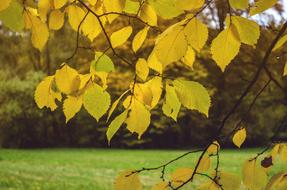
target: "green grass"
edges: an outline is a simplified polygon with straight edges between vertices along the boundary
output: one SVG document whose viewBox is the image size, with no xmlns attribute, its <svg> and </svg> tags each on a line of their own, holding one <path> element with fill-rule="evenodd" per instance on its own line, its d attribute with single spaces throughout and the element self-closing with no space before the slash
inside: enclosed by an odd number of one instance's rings
<svg viewBox="0 0 287 190">
<path fill-rule="evenodd" d="M 64 189 L 73 190 L 87 190 L 91 189 L 100 190 L 113 190 L 113 180 L 119 171 L 127 169 L 138 169 L 142 167 L 147 167 L 156 166 L 161 164 L 184 153 L 184 151 L 162 150 L 123 150 L 101 149 L 54 149 L 32 150 L 0 150 L 0 190 L 22 189 L 33 190 L 60 190 Z M 230 150 L 221 151 L 221 166 L 222 170 L 240 174 L 241 170 L 241 166 L 244 161 L 254 155 L 259 149 L 247 149 L 238 151 Z M 191 155 L 168 167 L 167 174 L 179 167 L 193 167 L 197 155 Z M 141 179 L 147 190 L 159 180 L 160 172 L 142 173 Z M 280 162 L 272 168 L 271 173 L 275 173 L 283 170 L 287 170 L 287 165 Z"/>
</svg>

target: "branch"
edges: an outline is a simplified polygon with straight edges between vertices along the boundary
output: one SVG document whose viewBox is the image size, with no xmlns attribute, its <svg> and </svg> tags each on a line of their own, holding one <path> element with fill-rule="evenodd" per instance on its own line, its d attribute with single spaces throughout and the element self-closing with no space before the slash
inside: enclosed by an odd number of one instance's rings
<svg viewBox="0 0 287 190">
<path fill-rule="evenodd" d="M 251 111 L 257 100 L 264 91 L 267 88 L 271 81 L 271 80 L 270 78 L 267 82 L 256 95 L 252 101 L 252 102 L 249 106 L 248 110 L 247 111 L 239 122 L 238 121 L 234 128 L 230 133 L 226 135 L 225 140 L 222 141 L 225 141 L 240 127 L 243 122 L 243 121 Z"/>
<path fill-rule="evenodd" d="M 114 55 L 129 65 L 134 67 L 134 65 L 124 58 L 118 54 L 114 48 L 113 47 L 110 39 L 108 35 L 106 30 L 105 29 L 103 22 L 101 20 L 99 15 L 91 9 L 81 0 L 77 0 L 83 7 L 94 15 L 98 21 L 103 32 L 110 47 Z"/>
<path fill-rule="evenodd" d="M 222 121 L 217 133 L 217 135 L 220 134 L 226 123 L 230 117 L 234 114 L 245 98 L 249 93 L 252 88 L 257 81 L 262 71 L 266 65 L 272 52 L 273 47 L 274 48 L 278 41 L 287 29 L 287 21 L 286 21 L 283 26 L 280 30 L 279 32 L 268 48 L 264 57 L 255 74 L 253 78 L 240 97 L 235 104 L 227 114 Z"/>
<path fill-rule="evenodd" d="M 266 64 L 264 67 L 264 70 L 270 79 L 270 81 L 271 79 L 273 83 L 281 90 L 282 90 L 285 95 L 287 95 L 286 92 L 286 90 L 284 88 L 276 79 L 272 74 L 270 70 L 268 68 Z"/>
<path fill-rule="evenodd" d="M 76 47 L 73 53 L 67 60 L 67 62 L 73 58 L 76 54 L 78 50 L 79 46 L 79 44 L 80 30 L 81 26 L 90 12 L 88 11 L 83 18 L 78 26 L 77 31 L 76 43 Z"/>
<path fill-rule="evenodd" d="M 127 176 L 127 177 L 136 173 L 142 173 L 140 172 L 148 171 L 157 170 L 162 168 L 163 169 L 162 172 L 162 179 L 164 179 L 165 168 L 169 165 L 191 154 L 200 152 L 203 150 L 201 149 L 197 149 L 199 150 L 190 151 L 183 154 L 169 161 L 162 165 L 156 167 L 144 168 L 137 170 L 136 170 Z"/>
</svg>

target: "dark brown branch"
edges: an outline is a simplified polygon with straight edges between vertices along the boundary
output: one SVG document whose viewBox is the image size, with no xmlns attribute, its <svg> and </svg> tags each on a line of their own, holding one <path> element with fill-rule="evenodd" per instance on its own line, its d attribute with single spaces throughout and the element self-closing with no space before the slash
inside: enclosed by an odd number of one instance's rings
<svg viewBox="0 0 287 190">
<path fill-rule="evenodd" d="M 267 50 L 265 55 L 255 74 L 253 78 L 240 97 L 231 109 L 226 115 L 222 121 L 217 133 L 216 135 L 217 137 L 219 133 L 220 134 L 226 123 L 229 119 L 236 111 L 241 104 L 245 98 L 249 93 L 252 88 L 257 81 L 262 71 L 266 65 L 272 52 L 273 47 L 274 48 L 278 41 L 287 29 L 287 20 L 275 38 L 272 42 Z"/>
<path fill-rule="evenodd" d="M 76 47 L 73 53 L 67 60 L 67 62 L 70 60 L 76 55 L 79 48 L 79 43 L 80 33 L 80 29 L 83 23 L 90 12 L 88 11 L 83 18 L 78 26 L 77 31 L 76 43 Z"/>
<path fill-rule="evenodd" d="M 81 0 L 77 0 L 83 7 L 94 15 L 98 21 L 106 39 L 114 55 L 129 65 L 134 67 L 132 63 L 131 63 L 127 60 L 119 55 L 116 51 L 112 45 L 111 41 L 107 32 L 102 21 L 101 20 L 99 15 L 91 9 Z"/>
<path fill-rule="evenodd" d="M 285 95 L 286 95 L 287 92 L 286 91 L 284 88 L 276 79 L 272 74 L 270 70 L 268 68 L 266 64 L 264 67 L 264 70 L 272 82 L 281 90 L 282 90 Z"/>
<path fill-rule="evenodd" d="M 191 154 L 200 152 L 203 150 L 201 149 L 197 150 L 191 151 L 185 153 L 180 156 L 173 159 L 162 165 L 156 167 L 144 168 L 137 170 L 136 170 L 129 175 L 131 175 L 136 173 L 140 173 L 145 171 L 149 171 L 156 170 L 163 168 L 165 170 L 166 167 L 171 164 Z M 165 176 L 164 175 L 164 171 L 162 171 L 162 176 Z M 163 178 L 165 177 L 163 177 L 161 177 Z"/>
<path fill-rule="evenodd" d="M 236 111 L 242 103 L 245 98 L 249 93 L 254 85 L 257 81 L 262 71 L 267 63 L 272 52 L 273 47 L 274 48 L 278 41 L 287 29 L 287 21 L 286 21 L 275 38 L 271 43 L 267 50 L 265 55 L 255 74 L 253 78 L 240 97 L 231 109 L 224 118 L 221 123 L 216 134 L 209 144 L 207 145 L 202 153 L 199 158 L 195 167 L 193 175 L 185 182 L 175 189 L 179 189 L 186 185 L 189 182 L 193 180 L 194 176 L 197 171 L 199 164 L 201 161 L 208 148 L 214 141 L 218 139 L 225 125 L 228 120 Z"/>
<path fill-rule="evenodd" d="M 244 116 L 243 116 L 239 122 L 238 121 L 234 128 L 230 133 L 225 136 L 225 140 L 222 141 L 225 141 L 240 127 L 244 120 L 251 111 L 257 100 L 264 91 L 267 88 L 271 81 L 271 80 L 270 78 L 267 82 L 256 95 L 249 106 L 248 110 L 247 111 Z"/>
</svg>

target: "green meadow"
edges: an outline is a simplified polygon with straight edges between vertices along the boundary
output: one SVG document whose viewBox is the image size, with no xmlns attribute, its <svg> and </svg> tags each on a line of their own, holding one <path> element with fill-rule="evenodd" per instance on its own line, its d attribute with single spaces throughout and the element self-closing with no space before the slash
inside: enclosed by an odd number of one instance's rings
<svg viewBox="0 0 287 190">
<path fill-rule="evenodd" d="M 131 169 L 138 169 L 142 167 L 148 167 L 157 166 L 184 153 L 186 151 L 166 150 L 124 150 L 102 149 L 52 149 L 30 150 L 14 150 L 0 149 L 0 189 L 3 190 L 25 189 L 30 190 L 80 190 L 90 189 L 101 190 L 112 190 L 115 176 L 122 170 Z M 232 150 L 223 150 L 220 156 L 221 164 L 220 166 L 222 171 L 227 171 L 241 175 L 241 164 L 247 159 L 255 155 L 261 149 L 243 149 L 238 151 Z M 195 162 L 197 154 L 192 154 L 168 167 L 166 173 L 167 176 L 178 167 L 192 167 Z M 141 174 L 141 180 L 146 189 L 150 189 L 159 179 L 160 171 L 146 172 Z M 277 160 L 277 163 L 270 172 L 272 174 L 283 170 L 287 171 L 287 165 Z"/>
</svg>

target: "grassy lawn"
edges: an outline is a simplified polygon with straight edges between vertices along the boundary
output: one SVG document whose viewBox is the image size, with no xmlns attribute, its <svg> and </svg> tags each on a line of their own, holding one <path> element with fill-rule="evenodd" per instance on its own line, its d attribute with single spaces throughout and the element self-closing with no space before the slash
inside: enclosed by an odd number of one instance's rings
<svg viewBox="0 0 287 190">
<path fill-rule="evenodd" d="M 156 166 L 161 164 L 184 153 L 184 151 L 162 150 L 123 150 L 101 149 L 54 149 L 32 150 L 0 150 L 0 190 L 22 189 L 33 190 L 39 189 L 50 190 L 60 190 L 64 189 L 75 190 L 91 189 L 100 190 L 113 190 L 113 180 L 119 171 L 127 169 L 138 169 L 142 167 L 147 167 Z M 227 150 L 221 152 L 221 166 L 222 170 L 240 174 L 241 172 L 241 166 L 245 159 L 249 158 L 259 151 L 259 149 L 247 149 L 239 151 Z M 179 167 L 193 167 L 197 155 L 191 155 L 168 167 L 167 173 L 173 171 Z M 147 190 L 159 180 L 160 172 L 142 173 L 141 179 Z M 279 162 L 270 172 L 274 174 L 279 171 L 287 170 L 287 165 L 283 163 Z"/>
</svg>

